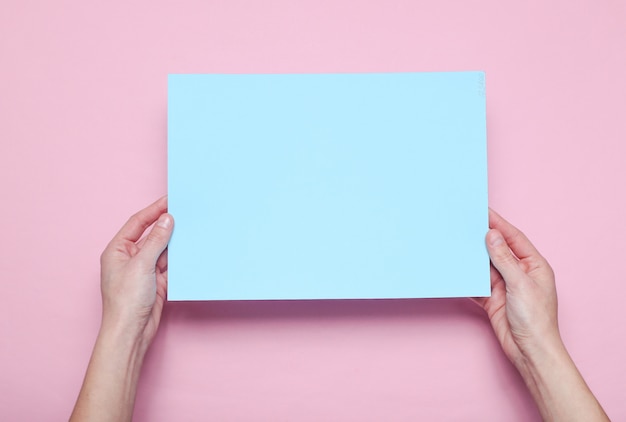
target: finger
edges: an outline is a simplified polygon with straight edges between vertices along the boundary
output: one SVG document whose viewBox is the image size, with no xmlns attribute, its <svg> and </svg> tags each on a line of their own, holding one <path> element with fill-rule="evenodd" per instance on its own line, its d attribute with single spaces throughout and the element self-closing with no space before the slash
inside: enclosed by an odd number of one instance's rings
<svg viewBox="0 0 626 422">
<path fill-rule="evenodd" d="M 140 249 L 142 248 L 145 243 L 146 237 L 141 238 L 137 243 L 136 241 L 136 246 Z"/>
<path fill-rule="evenodd" d="M 116 235 L 114 239 L 121 240 L 126 240 L 136 242 L 147 228 L 160 216 L 167 211 L 167 195 L 162 197 L 147 207 L 131 216 L 129 219 Z"/>
<path fill-rule="evenodd" d="M 503 281 L 501 274 L 496 270 L 492 263 L 490 266 L 490 279 L 492 295 L 493 295 L 494 286 Z M 486 303 L 491 297 L 470 297 L 472 301 L 480 306 L 484 307 Z"/>
<path fill-rule="evenodd" d="M 173 229 L 173 219 L 170 214 L 164 213 L 158 219 L 146 237 L 145 242 L 138 255 L 149 261 L 150 266 L 154 267 L 156 264 L 158 259 L 166 248 L 171 236 Z"/>
<path fill-rule="evenodd" d="M 495 285 L 502 281 L 504 281 L 501 274 L 498 271 L 491 262 L 490 269 L 490 273 L 491 289 L 493 289 Z"/>
<path fill-rule="evenodd" d="M 498 230 L 503 236 L 509 247 L 518 258 L 522 259 L 532 257 L 538 257 L 541 255 L 538 251 L 525 235 L 518 229 L 507 221 L 493 210 L 489 207 L 489 224 L 490 228 Z"/>
<path fill-rule="evenodd" d="M 156 266 L 159 270 L 161 273 L 165 273 L 167 271 L 168 259 L 168 249 L 166 248 L 161 254 L 158 259 L 156 265 Z"/>
<path fill-rule="evenodd" d="M 507 286 L 515 287 L 516 284 L 526 276 L 520 265 L 518 259 L 514 256 L 502 233 L 496 229 L 491 229 L 486 236 L 486 245 L 492 263 L 495 268 L 503 278 Z M 492 280 L 494 275 L 492 271 Z"/>
</svg>

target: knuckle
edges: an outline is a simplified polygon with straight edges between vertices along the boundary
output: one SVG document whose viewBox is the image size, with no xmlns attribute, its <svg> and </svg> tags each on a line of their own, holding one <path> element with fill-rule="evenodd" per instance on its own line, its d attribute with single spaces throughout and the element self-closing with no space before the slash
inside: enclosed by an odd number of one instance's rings
<svg viewBox="0 0 626 422">
<path fill-rule="evenodd" d="M 510 236 L 511 240 L 511 244 L 519 244 L 521 245 L 530 243 L 527 236 L 526 236 L 524 232 L 516 228 L 512 233 Z"/>
<path fill-rule="evenodd" d="M 140 219 L 138 213 L 135 213 L 129 217 L 127 221 L 127 225 L 132 226 L 136 226 L 140 224 Z"/>
</svg>

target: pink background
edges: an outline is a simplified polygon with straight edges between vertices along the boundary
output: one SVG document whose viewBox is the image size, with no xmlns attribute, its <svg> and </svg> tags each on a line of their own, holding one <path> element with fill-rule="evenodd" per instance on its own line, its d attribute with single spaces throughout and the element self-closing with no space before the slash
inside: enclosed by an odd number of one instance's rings
<svg viewBox="0 0 626 422">
<path fill-rule="evenodd" d="M 263 0 L 259 1 L 132 1 L 124 2 L 4 0 L 0 8 L 0 178 L 2 185 L 0 264 L 0 416 L 7 420 L 64 420 L 71 412 L 100 322 L 99 253 L 128 216 L 166 192 L 166 74 L 181 72 L 329 72 L 485 70 L 487 74 L 490 204 L 526 232 L 553 265 L 557 274 L 562 334 L 573 358 L 613 420 L 626 420 L 625 298 L 624 241 L 626 234 L 626 5 L 622 0 L 436 1 Z M 441 420 L 532 421 L 539 417 L 520 377 L 504 357 L 481 310 L 466 299 L 442 300 L 168 304 L 157 339 L 145 362 L 136 405 L 136 421 L 208 420 L 315 421 Z"/>
</svg>

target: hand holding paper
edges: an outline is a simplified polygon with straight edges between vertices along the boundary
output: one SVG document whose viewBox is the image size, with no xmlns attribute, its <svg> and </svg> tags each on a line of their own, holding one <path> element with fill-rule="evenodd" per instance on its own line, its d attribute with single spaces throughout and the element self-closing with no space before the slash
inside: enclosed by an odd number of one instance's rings
<svg viewBox="0 0 626 422">
<path fill-rule="evenodd" d="M 103 323 L 105 327 L 123 324 L 123 329 L 136 336 L 147 347 L 151 342 L 159 325 L 162 308 L 166 297 L 167 285 L 167 246 L 173 230 L 173 217 L 167 213 L 167 195 L 146 208 L 133 215 L 108 245 L 101 257 L 102 270 L 101 279 L 103 298 Z M 152 225 L 151 230 L 141 239 L 142 233 Z"/>
<path fill-rule="evenodd" d="M 103 307 L 101 327 L 71 421 L 131 421 L 137 384 L 144 356 L 154 337 L 159 325 L 167 288 L 167 255 L 166 248 L 173 229 L 173 219 L 167 212 L 167 197 L 163 197 L 131 217 L 109 244 L 101 256 L 101 287 Z M 151 224 L 155 224 L 144 238 L 139 239 Z"/>
<path fill-rule="evenodd" d="M 544 421 L 609 421 L 607 416 L 580 374 L 562 342 L 558 326 L 557 297 L 553 270 L 525 235 L 491 209 L 489 215 L 491 229 L 486 236 L 486 242 L 493 266 L 491 270 L 491 297 L 474 299 L 486 310 L 496 335 L 505 353 L 521 374 L 536 402 Z"/>
</svg>

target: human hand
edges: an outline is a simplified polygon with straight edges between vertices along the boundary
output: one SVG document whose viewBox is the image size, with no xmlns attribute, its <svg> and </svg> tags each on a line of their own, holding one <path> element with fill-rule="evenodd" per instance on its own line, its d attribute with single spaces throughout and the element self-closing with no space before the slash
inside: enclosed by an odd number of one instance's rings
<svg viewBox="0 0 626 422">
<path fill-rule="evenodd" d="M 167 213 L 167 197 L 162 197 L 153 204 L 133 215 L 106 247 L 101 257 L 101 288 L 103 308 L 102 323 L 79 396 L 71 416 L 70 421 L 130 421 L 132 417 L 137 386 L 144 356 L 157 331 L 167 290 L 167 246 L 173 230 L 173 217 Z M 140 237 L 152 223 L 156 223 L 144 238 Z"/>
<path fill-rule="evenodd" d="M 110 242 L 101 256 L 101 287 L 103 307 L 102 325 L 104 330 L 108 327 L 115 327 L 122 330 L 138 342 L 143 350 L 149 346 L 157 331 L 167 290 L 167 246 L 173 230 L 173 217 L 167 213 L 167 196 L 164 196 L 151 205 L 133 215 Z M 147 235 L 140 239 L 145 230 L 155 223 Z"/>
<path fill-rule="evenodd" d="M 486 311 L 496 335 L 506 355 L 516 366 L 524 365 L 525 361 L 543 353 L 543 347 L 557 345 L 561 343 L 558 325 L 557 310 L 557 297 L 553 270 L 524 234 L 491 209 L 489 209 L 489 225 L 491 229 L 486 236 L 486 242 L 491 261 L 491 297 L 474 299 Z"/>
<path fill-rule="evenodd" d="M 486 244 L 491 260 L 491 297 L 473 299 L 486 310 L 494 331 L 506 355 L 519 371 L 536 403 L 543 419 L 547 421 L 609 421 L 607 416 L 582 377 L 562 342 L 558 326 L 557 301 L 554 273 L 550 266 L 524 234 L 496 213 L 489 209 L 489 225 L 491 229 L 486 236 Z"/>
</svg>

